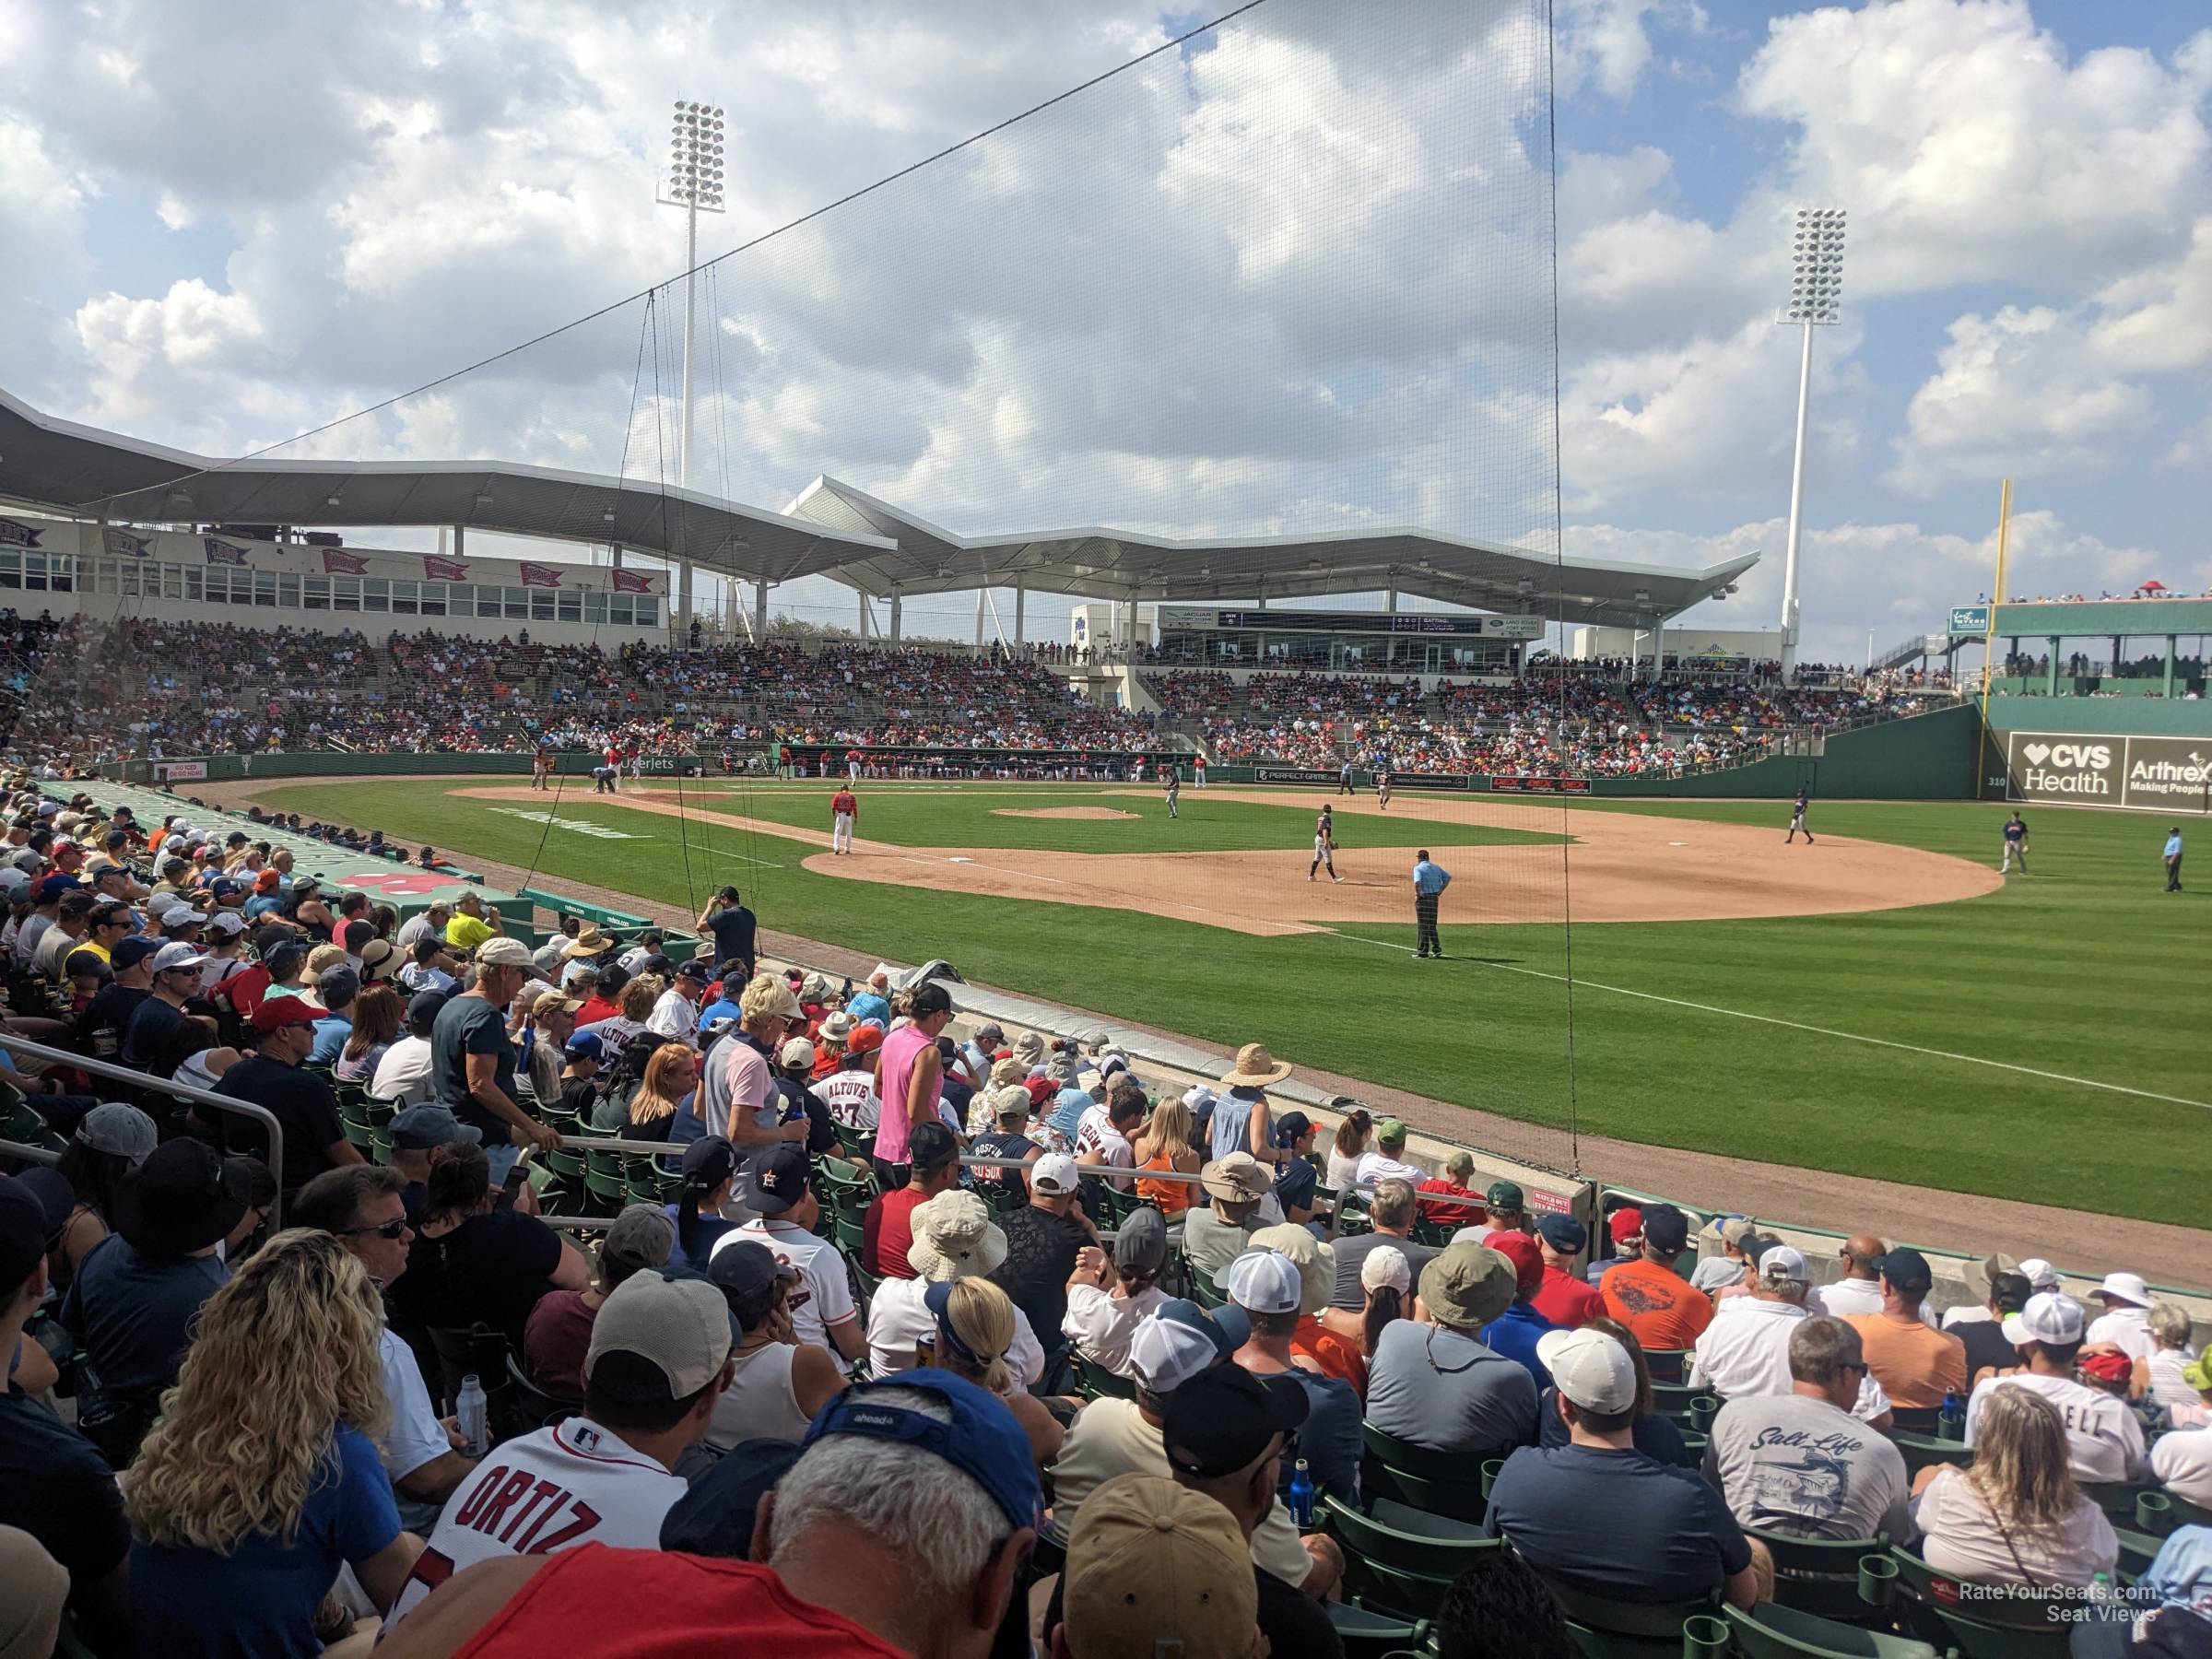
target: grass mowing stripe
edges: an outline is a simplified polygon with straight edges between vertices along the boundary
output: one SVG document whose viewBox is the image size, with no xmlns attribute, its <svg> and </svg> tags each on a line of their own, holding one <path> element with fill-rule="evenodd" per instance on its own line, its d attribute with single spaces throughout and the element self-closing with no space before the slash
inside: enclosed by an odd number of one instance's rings
<svg viewBox="0 0 2212 1659">
<path fill-rule="evenodd" d="M 2153 1092 L 2091 1078 L 2083 1078 L 1999 1061 L 1814 1025 L 1608 984 L 1578 976 L 1571 982 L 1576 986 L 1729 1018 L 1745 1019 L 1845 1041 L 1865 1043 L 1970 1065 L 1984 1065 L 2026 1076 L 2211 1112 L 2212 1103 Z M 1568 976 L 1475 958 L 1461 958 L 1477 966 L 1569 983 Z M 1414 948 L 1393 942 L 1325 929 L 1335 936 L 1416 955 Z"/>
</svg>

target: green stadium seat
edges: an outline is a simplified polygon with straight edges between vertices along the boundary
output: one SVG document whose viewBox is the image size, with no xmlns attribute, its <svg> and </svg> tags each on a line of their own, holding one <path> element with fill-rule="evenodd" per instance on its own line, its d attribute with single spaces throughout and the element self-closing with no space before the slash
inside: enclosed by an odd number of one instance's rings
<svg viewBox="0 0 2212 1659">
<path fill-rule="evenodd" d="M 1747 1612 L 1730 1606 L 1722 1610 L 1736 1652 L 1744 1659 L 1937 1659 L 1937 1650 L 1925 1642 L 1905 1637 L 1859 1629 L 1783 1605 L 1767 1604 Z"/>
<path fill-rule="evenodd" d="M 1889 1543 L 1884 1535 L 1860 1540 L 1810 1538 L 1745 1525 L 1745 1536 L 1763 1542 L 1774 1560 L 1776 1571 L 1775 1600 L 1787 1607 L 1830 1620 L 1844 1622 L 1866 1617 L 1869 1611 L 1859 1595 L 1858 1561 L 1865 1555 L 1883 1553 Z"/>
<path fill-rule="evenodd" d="M 1690 1351 L 1682 1349 L 1662 1349 L 1645 1348 L 1643 1352 L 1648 1371 L 1654 1384 L 1664 1383 L 1679 1384 L 1686 1379 Z"/>
<path fill-rule="evenodd" d="M 1509 1449 L 1500 1448 L 1479 1452 L 1437 1453 L 1394 1437 L 1370 1423 L 1363 1423 L 1361 1491 L 1427 1513 L 1470 1524 L 1480 1523 L 1487 1508 L 1487 1493 L 1481 1472 L 1485 1460 L 1504 1455 Z"/>
<path fill-rule="evenodd" d="M 1901 1605 L 1912 1632 L 1932 1642 L 1944 1641 L 1964 1659 L 2069 1659 L 2072 1624 L 2053 1619 L 2051 1614 L 2080 1607 L 2079 1598 L 2067 1591 L 2041 1595 L 2029 1593 L 1962 1603 L 1959 1580 L 1940 1573 L 1908 1550 L 1893 1546 L 1886 1558 L 1897 1570 L 1892 1599 Z"/>
<path fill-rule="evenodd" d="M 1363 1509 L 1354 1506 L 1334 1492 L 1324 1494 L 1319 1515 L 1324 1530 L 1345 1548 L 1348 1570 L 1363 1584 L 1362 1604 L 1377 1610 L 1423 1619 L 1434 1617 L 1453 1580 L 1478 1555 L 1500 1547 L 1474 1525 L 1426 1513 L 1385 1499 L 1370 1499 Z"/>
<path fill-rule="evenodd" d="M 1972 1462 L 1972 1451 L 1960 1442 L 1934 1436 L 1893 1431 L 1890 1437 L 1905 1460 L 1909 1477 L 1916 1477 L 1923 1468 L 1938 1464 L 1964 1467 Z"/>
<path fill-rule="evenodd" d="M 1135 1399 L 1137 1386 L 1133 1379 L 1122 1376 L 1078 1350 L 1074 1353 L 1078 1390 L 1087 1401 L 1100 1398 Z"/>
<path fill-rule="evenodd" d="M 579 1413 L 582 1409 L 582 1401 L 556 1394 L 540 1388 L 525 1374 L 516 1356 L 510 1350 L 506 1357 L 507 1372 L 513 1396 L 512 1406 L 512 1420 L 518 1425 L 517 1432 L 529 1432 Z"/>
<path fill-rule="evenodd" d="M 1387 1659 L 1390 1654 L 1406 1652 L 1410 1644 L 1417 1646 L 1427 1640 L 1428 1620 L 1409 1620 L 1369 1608 L 1355 1602 L 1334 1602 L 1325 1606 L 1347 1659 Z"/>
<path fill-rule="evenodd" d="M 1710 1617 L 1717 1612 L 1717 1600 L 1653 1604 L 1624 1601 L 1540 1572 L 1566 1618 L 1570 1633 L 1583 1659 L 1677 1659 L 1688 1651 L 1682 1628 L 1692 1618 Z"/>
</svg>

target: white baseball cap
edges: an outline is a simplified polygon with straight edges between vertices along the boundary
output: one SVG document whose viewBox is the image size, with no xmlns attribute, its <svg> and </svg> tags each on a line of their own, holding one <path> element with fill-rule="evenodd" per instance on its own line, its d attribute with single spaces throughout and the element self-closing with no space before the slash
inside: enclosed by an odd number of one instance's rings
<svg viewBox="0 0 2212 1659">
<path fill-rule="evenodd" d="M 1250 1312 L 1274 1314 L 1301 1312 L 1304 1283 L 1299 1267 L 1288 1257 L 1271 1250 L 1248 1251 L 1231 1261 L 1218 1280 L 1232 1302 Z"/>
<path fill-rule="evenodd" d="M 171 941 L 162 946 L 152 959 L 152 971 L 159 972 L 202 966 L 211 959 L 188 943 L 182 941 Z"/>
<path fill-rule="evenodd" d="M 1129 1347 L 1130 1362 L 1139 1381 L 1153 1394 L 1165 1396 L 1192 1377 L 1211 1367 L 1218 1357 L 1218 1346 L 1202 1332 L 1180 1321 L 1163 1319 L 1155 1314 L 1147 1316 L 1135 1326 Z"/>
<path fill-rule="evenodd" d="M 1385 1288 L 1394 1288 L 1404 1294 L 1411 1288 L 1411 1273 L 1408 1260 L 1402 1252 L 1392 1246 L 1381 1245 L 1370 1251 L 1361 1265 L 1360 1282 L 1363 1288 L 1370 1291 Z"/>
<path fill-rule="evenodd" d="M 216 931 L 233 934 L 242 934 L 246 929 L 246 922 L 239 912 L 231 911 L 218 911 L 210 918 L 209 924 Z"/>
<path fill-rule="evenodd" d="M 2019 1262 L 2018 1272 L 2028 1278 L 2033 1290 L 2056 1292 L 2060 1288 L 2060 1280 L 2056 1270 L 2050 1263 L 2040 1258 L 2028 1258 Z"/>
<path fill-rule="evenodd" d="M 1635 1367 L 1623 1345 L 1605 1333 L 1585 1328 L 1570 1331 L 1549 1331 L 1537 1338 L 1536 1359 L 1549 1371 L 1562 1396 L 1585 1410 L 1609 1414 L 1628 1411 L 1638 1398 Z"/>
<path fill-rule="evenodd" d="M 1064 1153 L 1046 1153 L 1036 1159 L 1030 1169 L 1030 1182 L 1033 1191 L 1054 1196 L 1073 1194 L 1078 1190 L 1080 1179 L 1079 1171 L 1073 1158 Z"/>
<path fill-rule="evenodd" d="M 204 923 L 206 919 L 205 914 L 187 904 L 172 903 L 159 912 L 159 920 L 164 927 L 175 926 L 184 923 Z"/>
<path fill-rule="evenodd" d="M 2149 1307 L 2153 1299 L 2143 1277 L 2132 1272 L 2117 1271 L 2107 1274 L 2101 1283 L 2098 1294 L 2140 1307 Z"/>
<path fill-rule="evenodd" d="M 1181 1098 L 1182 1105 L 1194 1111 L 1205 1102 L 1213 1098 L 1213 1090 L 1205 1083 L 1197 1083 L 1190 1087 Z"/>
<path fill-rule="evenodd" d="M 2030 1297 L 2020 1312 L 2006 1316 L 2000 1327 L 2005 1340 L 2016 1346 L 2031 1341 L 2061 1346 L 2080 1342 L 2085 1333 L 2085 1312 L 2078 1301 L 2054 1292 L 2041 1292 Z"/>
<path fill-rule="evenodd" d="M 1799 1283 L 1809 1283 L 1809 1272 L 1803 1254 L 1792 1246 L 1777 1245 L 1763 1253 L 1759 1258 L 1758 1266 L 1761 1278 L 1771 1281 L 1794 1281 Z"/>
</svg>

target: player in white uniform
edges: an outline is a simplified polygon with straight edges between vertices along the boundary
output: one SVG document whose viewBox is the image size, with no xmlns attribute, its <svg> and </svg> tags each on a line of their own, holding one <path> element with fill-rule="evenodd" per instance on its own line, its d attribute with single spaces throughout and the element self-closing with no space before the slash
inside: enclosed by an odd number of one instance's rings
<svg viewBox="0 0 2212 1659">
<path fill-rule="evenodd" d="M 1391 786 L 1390 776 L 1387 771 L 1378 771 L 1375 775 L 1375 782 L 1379 809 L 1386 810 L 1391 798 Z"/>
<path fill-rule="evenodd" d="M 1202 789 L 1206 787 L 1206 764 L 1204 755 L 1200 754 L 1194 757 L 1193 766 L 1194 785 Z"/>
<path fill-rule="evenodd" d="M 702 1279 L 671 1280 L 648 1268 L 622 1283 L 602 1305 L 594 1324 L 586 1360 L 586 1412 L 496 1447 L 448 1501 L 385 1622 L 387 1632 L 450 1576 L 488 1559 L 553 1553 L 594 1542 L 619 1548 L 656 1549 L 665 1513 L 688 1488 L 672 1471 L 683 1451 L 702 1439 L 731 1374 L 727 1311 L 722 1291 Z"/>
<path fill-rule="evenodd" d="M 1309 872 L 1309 880 L 1312 881 L 1320 869 L 1326 867 L 1333 882 L 1340 882 L 1341 878 L 1334 869 L 1333 855 L 1335 846 L 1334 837 L 1332 806 L 1324 804 L 1316 821 L 1313 860 Z"/>
</svg>

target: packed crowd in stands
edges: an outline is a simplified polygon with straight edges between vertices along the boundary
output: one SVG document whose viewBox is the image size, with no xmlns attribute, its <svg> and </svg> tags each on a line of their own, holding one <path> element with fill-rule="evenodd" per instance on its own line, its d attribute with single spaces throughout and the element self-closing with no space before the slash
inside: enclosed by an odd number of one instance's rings
<svg viewBox="0 0 2212 1659">
<path fill-rule="evenodd" d="M 362 635 L 129 620 L 111 624 L 6 620 L 7 753 L 31 766 L 335 747 L 372 752 L 588 751 L 698 763 L 789 748 L 1140 752 L 1187 742 L 1217 762 L 1335 766 L 1347 757 L 1395 771 L 1669 773 L 1712 769 L 1757 756 L 1775 734 L 1791 727 L 1825 728 L 1923 707 L 1908 685 L 1831 686 L 1821 669 L 1794 687 L 1754 674 L 1739 678 L 1699 669 L 1640 679 L 1622 665 L 1543 664 L 1520 681 L 1499 685 L 1373 676 L 1159 671 L 1141 677 L 1162 712 L 1158 721 L 1073 695 L 1061 673 L 1033 657 L 858 643 L 718 645 L 682 651 L 633 643 L 616 653 L 515 639 L 394 634 L 379 646 Z"/>
<path fill-rule="evenodd" d="M 761 970 L 758 917 L 725 888 L 683 933 L 617 938 L 576 917 L 533 943 L 474 894 L 410 917 L 287 876 L 202 825 L 104 816 L 89 797 L 43 798 L 18 777 L 6 809 L 6 1030 L 50 1053 L 0 1053 L 8 1137 L 58 1153 L 0 1176 L 0 1645 L 42 1656 L 65 1618 L 76 1652 L 163 1655 L 500 1652 L 601 1655 L 697 1647 L 818 1654 L 1322 1654 L 1426 1618 L 1445 1659 L 1569 1653 L 1565 1625 L 1726 1604 L 1747 1612 L 1818 1591 L 1777 1559 L 1803 1539 L 1847 1544 L 2000 1595 L 2147 1618 L 2146 1654 L 2202 1653 L 2212 1514 L 2212 1371 L 2185 1310 L 2119 1270 L 2083 1302 L 2047 1262 L 1991 1255 L 1942 1285 L 1921 1252 L 1854 1235 L 1820 1265 L 1746 1216 L 1698 1223 L 1671 1203 L 1612 1207 L 1594 1231 L 1459 1156 L 1422 1159 L 1406 1124 L 1340 1099 L 1334 1126 L 1282 1102 L 1291 1066 L 1253 1042 L 1216 1081 L 1168 1086 L 1104 1032 L 1013 1030 L 958 1010 L 945 983 Z M 1952 1593 L 1864 1614 L 1936 1636 L 1974 1600 Z M 2142 1492 L 2183 1523 L 2164 1538 L 2134 1531 Z M 1389 1540 L 1434 1524 L 1412 1572 Z"/>
</svg>

